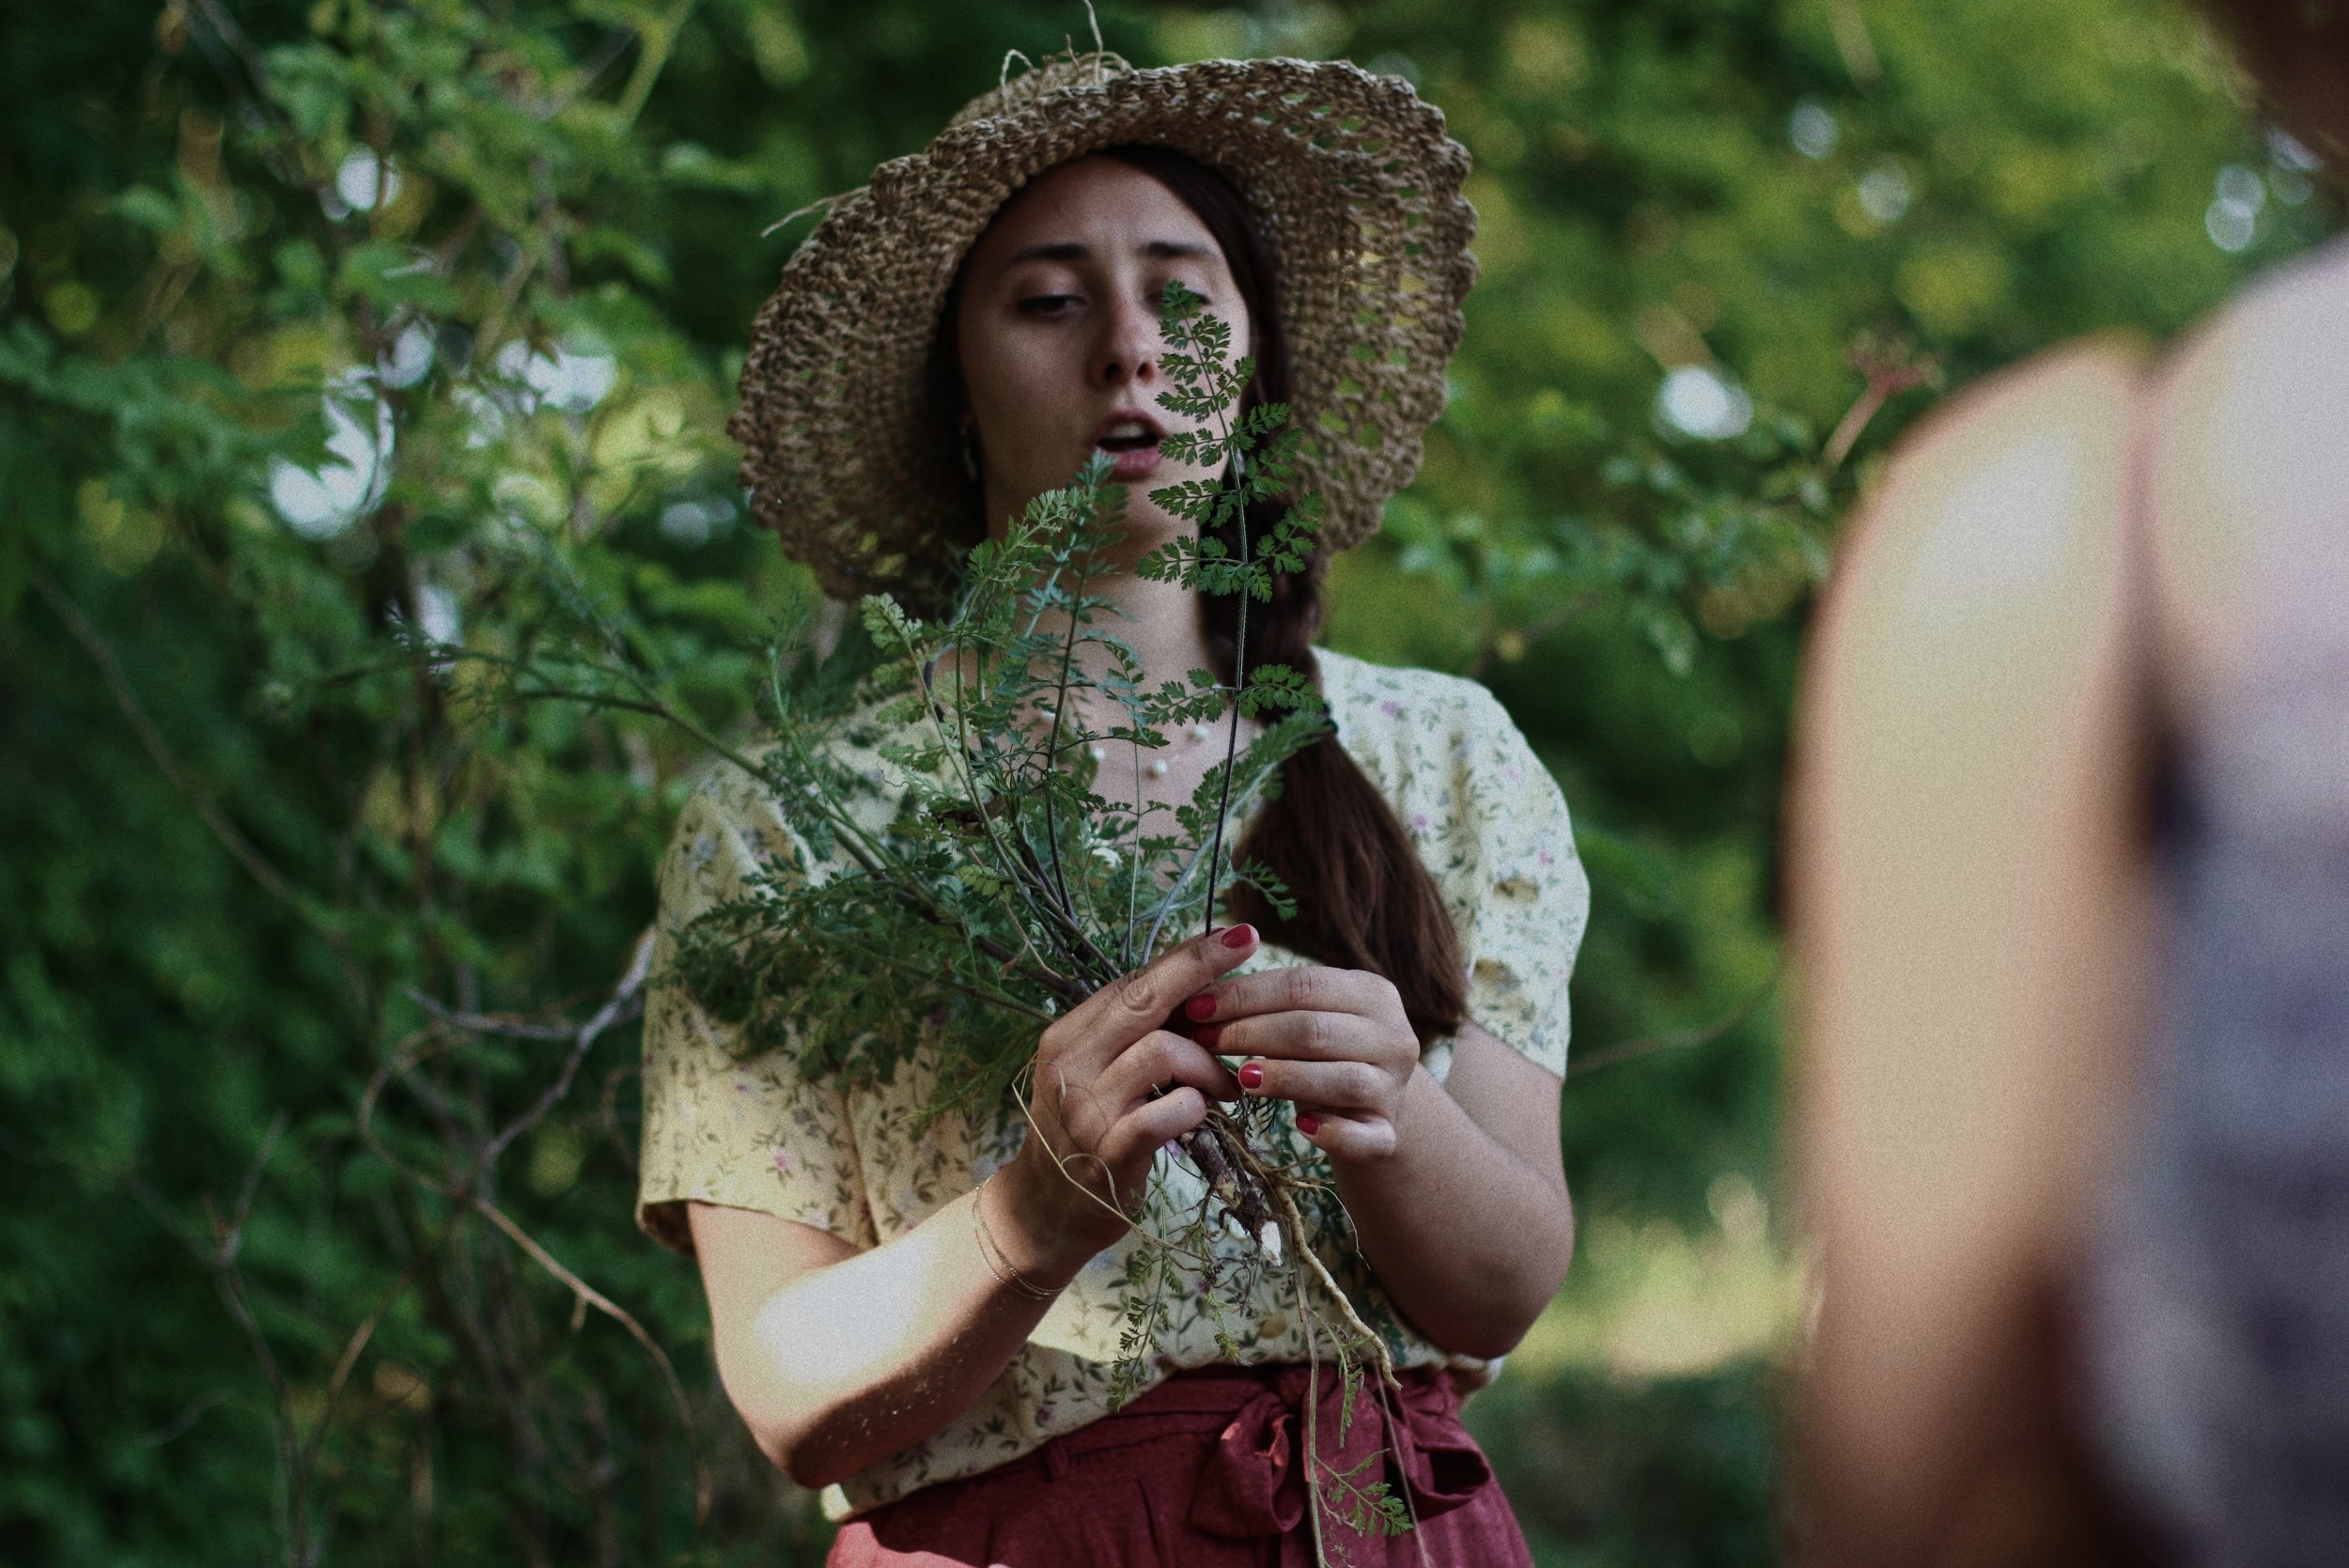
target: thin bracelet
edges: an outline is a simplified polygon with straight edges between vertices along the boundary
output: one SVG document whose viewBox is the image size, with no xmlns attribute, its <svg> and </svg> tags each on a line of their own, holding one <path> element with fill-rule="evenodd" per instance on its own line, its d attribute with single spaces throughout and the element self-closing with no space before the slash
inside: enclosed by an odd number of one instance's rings
<svg viewBox="0 0 2349 1568">
<path fill-rule="evenodd" d="M 972 1209 L 975 1237 L 984 1262 L 1000 1283 L 1034 1299 L 1050 1301 L 1055 1297 L 1059 1292 L 1045 1289 L 1027 1280 L 1003 1251 L 987 1225 L 982 1210 L 982 1197 L 987 1182 L 983 1182 L 973 1190 Z"/>
</svg>

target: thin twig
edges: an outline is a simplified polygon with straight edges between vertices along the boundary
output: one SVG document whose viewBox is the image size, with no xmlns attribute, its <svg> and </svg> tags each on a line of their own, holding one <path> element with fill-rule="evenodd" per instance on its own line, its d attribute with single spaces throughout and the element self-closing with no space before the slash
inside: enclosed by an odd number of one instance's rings
<svg viewBox="0 0 2349 1568">
<path fill-rule="evenodd" d="M 151 1449 L 166 1445 L 190 1431 L 201 1418 L 214 1408 L 241 1404 L 237 1395 L 225 1391 L 216 1391 L 195 1400 L 172 1421 L 146 1435 L 132 1440 L 134 1447 Z"/>
<path fill-rule="evenodd" d="M 199 11 L 221 43 L 234 54 L 249 73 L 252 88 L 257 97 L 266 101 L 270 93 L 269 71 L 264 58 L 240 25 L 218 0 L 187 0 Z"/>
<path fill-rule="evenodd" d="M 1082 612 L 1081 598 L 1085 580 L 1081 570 L 1071 594 L 1067 627 L 1063 642 L 1061 665 L 1054 693 L 1054 706 L 1047 753 L 1048 767 L 1057 768 L 1060 753 L 1059 739 L 1070 702 L 1070 682 Z M 1054 810 L 1054 793 L 1048 780 L 1044 794 L 1046 834 L 1050 854 L 1052 880 L 1062 909 L 1073 928 L 1076 924 L 1076 912 L 1066 884 Z"/>
<path fill-rule="evenodd" d="M 405 1042 L 372 1078 L 362 1096 L 356 1126 L 361 1138 L 383 1161 L 413 1185 L 447 1197 L 455 1205 L 429 1245 L 422 1249 L 386 1298 L 348 1341 L 329 1386 L 319 1434 L 366 1343 L 390 1308 L 446 1242 L 459 1210 L 476 1213 L 489 1220 L 573 1294 L 576 1304 L 593 1307 L 619 1323 L 648 1354 L 664 1380 L 689 1437 L 699 1430 L 672 1362 L 637 1319 L 587 1284 L 477 1189 L 502 1150 L 560 1103 L 594 1040 L 642 1007 L 641 990 L 650 973 L 651 930 L 639 937 L 626 971 L 598 1013 L 574 1032 L 576 1043 L 556 1079 L 528 1110 L 482 1144 L 458 1182 L 441 1182 L 394 1158 L 373 1130 L 373 1112 L 383 1088 L 449 1044 L 426 1031 Z M 713 1485 L 707 1465 L 696 1458 L 698 1514 L 706 1517 Z"/>
<path fill-rule="evenodd" d="M 235 1261 L 264 1174 L 290 1119 L 281 1109 L 264 1135 L 241 1186 L 235 1207 L 226 1220 L 214 1212 L 208 1246 L 187 1234 L 168 1206 L 135 1179 L 129 1185 L 133 1196 L 188 1245 L 211 1274 L 216 1290 L 271 1388 L 275 1414 L 274 1428 L 288 1568 L 304 1568 L 310 1562 L 307 1471 L 302 1462 L 298 1421 L 293 1409 L 291 1384 L 260 1325 Z"/>
<path fill-rule="evenodd" d="M 1861 341 L 1851 353 L 1852 364 L 1865 378 L 1864 389 L 1843 415 L 1822 450 L 1821 463 L 1828 476 L 1838 471 L 1871 423 L 1893 397 L 1937 380 L 1942 367 L 1937 356 L 1917 356 L 1911 344 L 1904 339 L 1871 336 Z"/>
<path fill-rule="evenodd" d="M 516 1017 L 481 1015 L 456 1010 L 412 985 L 401 987 L 408 997 L 434 1016 L 435 1020 L 454 1030 L 485 1036 L 547 1041 L 574 1039 L 579 1032 L 569 1024 L 537 1023 Z"/>
<path fill-rule="evenodd" d="M 1252 561 L 1247 520 L 1247 487 L 1244 475 L 1238 470 L 1229 414 L 1219 416 L 1221 448 L 1234 473 L 1236 497 L 1233 510 L 1238 536 L 1238 558 L 1241 566 L 1226 752 L 1221 773 L 1221 784 L 1208 862 L 1209 866 L 1202 935 L 1213 932 L 1221 874 L 1221 847 L 1230 809 L 1232 781 L 1242 716 L 1242 695 L 1245 691 L 1249 601 L 1252 595 Z M 1194 354 L 1198 352 L 1198 334 L 1194 328 L 1188 345 Z"/>
<path fill-rule="evenodd" d="M 678 35 L 697 0 L 677 0 L 668 12 L 640 35 L 645 39 L 643 52 L 614 110 L 623 130 L 631 126 L 642 111 L 675 46 Z"/>
<path fill-rule="evenodd" d="M 226 815 L 214 798 L 186 769 L 152 721 L 124 674 L 113 649 L 45 570 L 36 567 L 29 575 L 35 588 L 97 665 L 118 707 L 155 764 L 183 795 L 216 839 L 268 893 L 288 905 L 315 930 L 339 943 L 340 935 L 320 920 L 302 896 Z"/>
<path fill-rule="evenodd" d="M 1754 996 L 1729 1014 L 1704 1026 L 1631 1038 L 1570 1061 L 1565 1077 L 1573 1079 L 1610 1066 L 1667 1051 L 1696 1048 L 1719 1039 L 1753 1017 L 1776 991 L 1780 975 L 1775 974 Z"/>
<path fill-rule="evenodd" d="M 571 80 L 549 104 L 543 117 L 551 119 L 567 108 L 581 96 L 592 90 L 603 74 L 626 54 L 630 45 L 637 40 L 638 35 L 633 29 L 622 27 L 613 30 L 595 53 L 575 69 Z"/>
<path fill-rule="evenodd" d="M 642 1070 L 624 1061 L 614 1067 L 606 1076 L 599 1104 L 600 1125 L 614 1150 L 633 1177 L 639 1171 L 639 1157 L 635 1148 L 629 1142 L 620 1126 L 617 1105 L 619 1085 L 630 1072 Z"/>
<path fill-rule="evenodd" d="M 666 1353 L 634 1316 L 607 1297 L 565 1265 L 496 1205 L 476 1194 L 469 1198 L 472 1208 L 485 1217 L 552 1276 L 565 1285 L 578 1298 L 618 1323 L 655 1361 L 680 1421 L 690 1435 L 699 1431 L 691 1404 Z M 712 1496 L 712 1480 L 706 1466 L 697 1467 L 697 1520 L 707 1517 Z"/>
<path fill-rule="evenodd" d="M 642 991 L 650 971 L 655 932 L 650 926 L 640 934 L 624 974 L 602 1007 L 577 1031 L 574 1046 L 556 1077 L 532 1106 L 486 1144 L 477 1159 L 482 1168 L 490 1167 L 517 1136 L 545 1117 L 568 1094 L 580 1066 L 598 1038 L 611 1027 L 640 1013 L 643 1006 Z"/>
</svg>

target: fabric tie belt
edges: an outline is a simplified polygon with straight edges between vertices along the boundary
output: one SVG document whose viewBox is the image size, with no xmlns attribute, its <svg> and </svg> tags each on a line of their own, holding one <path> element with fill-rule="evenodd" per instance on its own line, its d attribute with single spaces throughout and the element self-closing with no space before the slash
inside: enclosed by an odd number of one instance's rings
<svg viewBox="0 0 2349 1568">
<path fill-rule="evenodd" d="M 1488 1464 L 1458 1421 L 1458 1400 L 1447 1375 L 1429 1368 L 1406 1374 L 1400 1389 L 1381 1389 L 1377 1374 L 1365 1368 L 1350 1400 L 1337 1369 L 1289 1366 L 1253 1371 L 1221 1368 L 1178 1374 L 1132 1403 L 1125 1418 L 1234 1410 L 1199 1470 L 1189 1512 L 1190 1524 L 1204 1533 L 1230 1540 L 1281 1537 L 1283 1565 L 1311 1562 L 1311 1529 L 1301 1531 L 1309 1503 L 1305 1421 L 1314 1419 L 1314 1458 L 1324 1537 L 1354 1548 L 1344 1560 L 1379 1560 L 1386 1534 L 1377 1522 L 1380 1497 L 1422 1524 L 1468 1503 L 1492 1479 Z M 1396 1540 L 1402 1561 L 1416 1560 L 1411 1533 Z"/>
<path fill-rule="evenodd" d="M 1484 1457 L 1459 1421 L 1459 1399 L 1448 1375 L 1432 1368 L 1404 1374 L 1400 1389 L 1383 1389 L 1366 1369 L 1350 1400 L 1336 1369 L 1281 1365 L 1248 1368 L 1225 1366 L 1177 1373 L 1125 1406 L 988 1472 L 925 1488 L 845 1526 L 827 1562 L 833 1568 L 1308 1568 L 1315 1555 L 1308 1493 L 1320 1493 L 1320 1533 L 1330 1561 L 1352 1568 L 1532 1568 L 1530 1557 Z M 1422 1527 L 1395 1535 L 1379 1528 L 1382 1500 Z M 1312 1421 L 1315 1488 L 1308 1489 L 1305 1433 Z"/>
</svg>

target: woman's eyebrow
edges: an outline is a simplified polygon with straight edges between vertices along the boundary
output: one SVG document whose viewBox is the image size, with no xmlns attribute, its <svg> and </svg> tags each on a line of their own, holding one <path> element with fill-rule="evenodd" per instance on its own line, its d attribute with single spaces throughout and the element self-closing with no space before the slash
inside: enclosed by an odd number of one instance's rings
<svg viewBox="0 0 2349 1568">
<path fill-rule="evenodd" d="M 1033 261 L 1081 261 L 1090 259 L 1094 254 L 1089 246 L 1075 241 L 1051 241 L 1029 245 L 1016 252 L 1004 261 L 1001 270 L 1006 272 L 1017 266 Z M 1211 247 L 1193 242 L 1154 239 L 1137 247 L 1138 254 L 1150 260 L 1180 259 L 1214 260 L 1218 255 Z"/>
</svg>

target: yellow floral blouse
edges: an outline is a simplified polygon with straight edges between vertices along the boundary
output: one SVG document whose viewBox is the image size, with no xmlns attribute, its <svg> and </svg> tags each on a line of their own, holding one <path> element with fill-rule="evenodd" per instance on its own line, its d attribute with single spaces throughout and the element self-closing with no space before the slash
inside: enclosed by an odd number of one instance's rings
<svg viewBox="0 0 2349 1568">
<path fill-rule="evenodd" d="M 1468 1009 L 1475 1022 L 1548 1071 L 1563 1075 L 1568 1041 L 1567 985 L 1585 922 L 1589 893 L 1560 789 L 1498 703 L 1478 684 L 1436 673 L 1382 667 L 1321 650 L 1322 685 L 1341 742 L 1392 804 L 1448 904 L 1469 965 Z M 934 1084 L 917 1062 L 870 1092 L 803 1081 L 782 1051 L 745 1061 L 731 1054 L 729 1033 L 674 986 L 656 986 L 646 1012 L 640 1222 L 657 1239 L 690 1254 L 684 1200 L 760 1211 L 824 1230 L 866 1250 L 899 1236 L 1014 1157 L 1025 1131 L 1015 1111 L 981 1126 L 949 1116 L 914 1138 L 907 1129 Z M 1138 1241 L 1131 1236 L 1095 1258 L 1048 1312 L 1026 1345 L 976 1404 L 932 1437 L 826 1490 L 824 1506 L 838 1520 L 931 1484 L 989 1469 L 1109 1413 L 1111 1376 L 1133 1281 Z M 716 773 L 688 800 L 662 868 L 657 974 L 666 970 L 673 929 L 741 892 L 757 868 L 799 863 L 795 840 L 754 782 L 729 768 Z M 1177 1369 L 1225 1361 L 1219 1327 L 1247 1363 L 1305 1359 L 1290 1270 L 1259 1270 L 1257 1281 L 1222 1292 L 1223 1303 L 1178 1300 L 1143 1387 Z M 1450 1365 L 1472 1387 L 1488 1380 L 1496 1363 L 1452 1355 L 1420 1337 L 1399 1316 L 1331 1217 L 1316 1224 L 1315 1249 L 1399 1366 Z M 1205 1196 L 1197 1176 L 1161 1153 L 1144 1225 L 1171 1234 Z M 1304 963 L 1268 943 L 1247 968 Z M 1452 1059 L 1449 1041 L 1431 1046 L 1425 1063 L 1440 1080 Z M 1220 1244 L 1237 1266 L 1250 1249 L 1219 1228 Z M 1291 1158 L 1324 1160 L 1289 1129 Z"/>
</svg>

